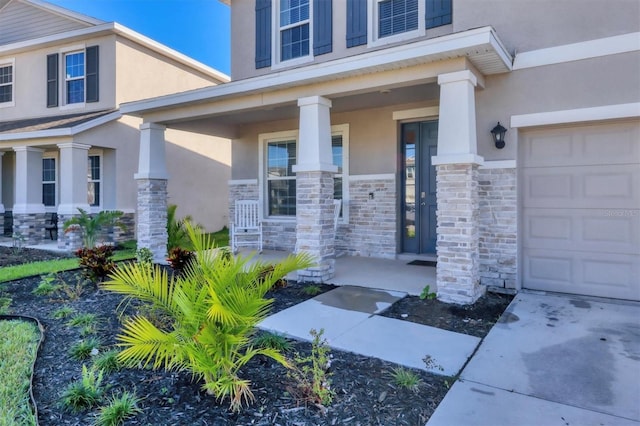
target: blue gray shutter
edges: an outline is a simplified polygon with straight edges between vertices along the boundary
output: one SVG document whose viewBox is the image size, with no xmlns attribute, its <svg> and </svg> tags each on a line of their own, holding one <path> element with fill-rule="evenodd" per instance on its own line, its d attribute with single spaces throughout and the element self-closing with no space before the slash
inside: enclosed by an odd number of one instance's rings
<svg viewBox="0 0 640 426">
<path fill-rule="evenodd" d="M 314 22 L 313 29 L 313 49 L 314 55 L 320 55 L 332 52 L 332 0 L 314 0 L 313 7 L 313 18 Z"/>
<path fill-rule="evenodd" d="M 367 0 L 347 0 L 346 6 L 347 8 L 347 34 L 346 36 L 347 48 L 365 44 L 367 43 Z"/>
<path fill-rule="evenodd" d="M 426 0 L 426 28 L 428 29 L 452 23 L 452 0 Z"/>
<path fill-rule="evenodd" d="M 256 51 L 255 58 L 255 65 L 257 69 L 271 66 L 271 51 L 272 27 L 271 22 L 272 18 L 271 7 L 271 0 L 256 0 L 255 13 L 256 24 L 255 27 L 255 47 Z"/>
<path fill-rule="evenodd" d="M 86 48 L 86 102 L 98 102 L 99 98 L 99 46 L 92 46 Z"/>
<path fill-rule="evenodd" d="M 52 54 L 47 56 L 47 107 L 58 107 L 58 73 L 59 67 L 58 62 L 59 54 Z"/>
</svg>

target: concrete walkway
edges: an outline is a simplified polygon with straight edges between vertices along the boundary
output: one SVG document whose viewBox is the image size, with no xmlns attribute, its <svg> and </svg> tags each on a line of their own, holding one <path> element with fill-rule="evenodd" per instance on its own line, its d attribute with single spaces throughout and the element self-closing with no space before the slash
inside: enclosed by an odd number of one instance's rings
<svg viewBox="0 0 640 426">
<path fill-rule="evenodd" d="M 567 296 L 520 293 L 516 297 L 499 323 L 494 326 L 474 356 L 428 422 L 428 426 L 475 425 L 564 425 L 640 425 L 640 305 L 635 303 L 611 302 Z"/>
</svg>

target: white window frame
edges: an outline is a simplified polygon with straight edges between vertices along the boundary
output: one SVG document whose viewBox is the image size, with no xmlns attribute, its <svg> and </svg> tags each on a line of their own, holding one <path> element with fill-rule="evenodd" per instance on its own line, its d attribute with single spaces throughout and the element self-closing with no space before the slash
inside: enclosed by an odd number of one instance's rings
<svg viewBox="0 0 640 426">
<path fill-rule="evenodd" d="M 16 91 L 15 88 L 16 80 L 15 57 L 7 60 L 0 60 L 0 68 L 5 67 L 11 67 L 12 79 L 10 83 L 0 84 L 0 86 L 11 86 L 11 101 L 7 102 L 0 102 L 0 108 L 11 107 L 15 107 L 15 95 Z"/>
<path fill-rule="evenodd" d="M 296 156 L 298 155 L 299 149 L 299 134 L 298 130 L 288 130 L 279 132 L 263 133 L 258 135 L 259 147 L 259 203 L 263 212 L 262 217 L 273 222 L 296 222 L 296 216 L 268 216 L 268 201 L 267 168 L 266 164 L 267 158 L 267 149 L 270 142 L 286 141 L 295 140 L 296 144 Z M 342 215 L 338 222 L 348 224 L 349 218 L 349 124 L 331 125 L 331 136 L 342 135 L 342 173 L 335 176 L 342 178 Z"/>
<path fill-rule="evenodd" d="M 87 91 L 86 82 L 86 47 L 85 43 L 80 45 L 68 46 L 58 51 L 62 60 L 59 60 L 59 101 L 60 109 L 63 110 L 80 109 L 86 107 L 86 95 Z M 66 59 L 67 55 L 75 54 L 76 53 L 84 53 L 84 98 L 83 102 L 73 103 L 67 103 L 67 84 L 66 69 Z"/>
<path fill-rule="evenodd" d="M 87 157 L 87 203 L 89 204 L 91 213 L 97 213 L 103 210 L 103 200 L 104 188 L 103 184 L 104 180 L 104 159 L 102 150 L 90 150 Z M 100 178 L 95 180 L 91 178 L 90 172 L 88 168 L 89 164 L 89 158 L 94 156 L 99 157 L 100 161 Z M 99 191 L 98 204 L 97 206 L 93 206 L 88 202 L 89 188 L 89 183 L 99 183 L 100 189 Z"/>
<path fill-rule="evenodd" d="M 273 0 L 272 7 L 272 28 L 275 29 L 272 33 L 272 53 L 271 57 L 273 58 L 271 69 L 275 69 L 298 65 L 310 62 L 314 60 L 313 49 L 313 0 L 309 0 L 309 16 L 308 20 L 288 25 L 282 28 L 280 26 L 280 0 Z M 309 27 L 309 55 L 282 61 L 281 57 L 281 31 L 305 24 L 308 23 Z"/>
<path fill-rule="evenodd" d="M 418 0 L 418 27 L 417 29 L 381 38 L 378 37 L 379 21 L 378 4 L 381 2 L 387 0 L 369 0 L 367 9 L 368 31 L 368 47 L 373 47 L 405 41 L 426 35 L 426 23 L 425 19 L 426 9 L 426 4 L 425 0 Z"/>
<path fill-rule="evenodd" d="M 53 159 L 55 167 L 54 176 L 54 181 L 46 181 L 42 180 L 42 185 L 47 184 L 54 184 L 54 206 L 45 206 L 45 210 L 48 212 L 56 212 L 59 201 L 59 186 L 58 182 L 59 170 L 59 157 L 57 153 L 53 152 L 44 152 L 41 160 L 49 159 Z"/>
</svg>

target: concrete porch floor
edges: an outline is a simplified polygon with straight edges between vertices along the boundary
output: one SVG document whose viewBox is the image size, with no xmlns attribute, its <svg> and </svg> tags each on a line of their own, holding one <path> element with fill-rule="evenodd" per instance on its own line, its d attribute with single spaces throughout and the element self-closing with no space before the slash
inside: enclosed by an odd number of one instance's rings
<svg viewBox="0 0 640 426">
<path fill-rule="evenodd" d="M 413 258 L 409 259 L 404 254 L 401 259 L 385 259 L 350 256 L 343 256 L 336 259 L 335 270 L 335 276 L 327 282 L 341 287 L 345 285 L 402 292 L 412 295 L 420 295 L 425 286 L 430 285 L 430 292 L 436 292 L 436 267 L 408 265 Z M 277 262 L 291 253 L 280 251 L 265 250 L 260 254 L 246 249 L 239 252 L 243 256 L 253 256 L 251 260 L 258 260 L 266 262 Z M 294 273 L 287 278 L 296 280 L 298 274 Z M 419 259 L 419 255 L 414 258 Z"/>
</svg>

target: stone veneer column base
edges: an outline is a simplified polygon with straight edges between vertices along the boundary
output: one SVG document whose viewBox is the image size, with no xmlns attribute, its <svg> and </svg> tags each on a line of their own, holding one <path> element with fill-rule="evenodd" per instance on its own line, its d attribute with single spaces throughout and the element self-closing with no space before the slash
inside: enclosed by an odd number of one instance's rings
<svg viewBox="0 0 640 426">
<path fill-rule="evenodd" d="M 297 200 L 296 205 L 296 253 L 305 252 L 311 254 L 316 262 L 316 266 L 303 270 L 298 271 L 298 280 L 303 282 L 324 283 L 335 275 L 335 235 L 333 215 L 333 173 L 329 172 L 315 171 L 306 172 L 298 171 L 296 179 Z"/>
<path fill-rule="evenodd" d="M 45 227 L 46 213 L 19 213 L 13 215 L 13 238 L 15 239 L 19 238 L 22 245 L 36 245 L 42 243 L 45 237 Z"/>
<path fill-rule="evenodd" d="M 167 179 L 137 179 L 138 190 L 137 203 L 137 248 L 148 248 L 153 254 L 153 262 L 158 263 L 166 264 L 167 252 L 166 246 L 168 237 L 167 232 Z"/>
<path fill-rule="evenodd" d="M 82 232 L 78 229 L 71 229 L 66 233 L 64 223 L 69 220 L 78 215 L 70 215 L 58 214 L 58 225 L 57 244 L 59 249 L 63 249 L 73 251 L 80 249 L 83 245 L 82 240 Z"/>
<path fill-rule="evenodd" d="M 484 294 L 486 287 L 480 285 L 478 249 L 479 210 L 478 193 L 478 166 L 474 164 L 446 164 L 436 166 L 437 176 L 437 275 L 438 299 L 444 302 L 460 304 L 471 304 Z"/>
</svg>

